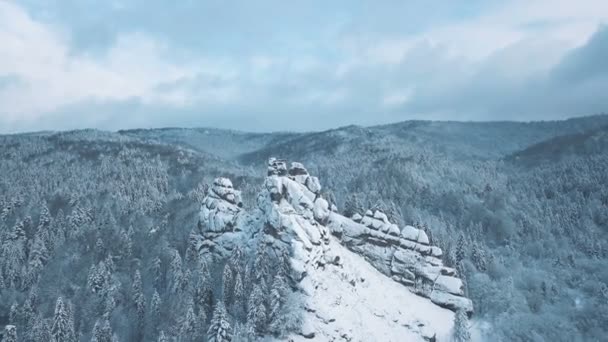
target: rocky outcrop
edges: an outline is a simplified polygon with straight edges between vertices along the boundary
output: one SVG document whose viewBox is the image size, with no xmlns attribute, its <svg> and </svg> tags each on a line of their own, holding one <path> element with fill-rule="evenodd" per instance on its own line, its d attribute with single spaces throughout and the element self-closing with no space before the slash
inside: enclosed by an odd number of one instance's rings
<svg viewBox="0 0 608 342">
<path fill-rule="evenodd" d="M 304 311 L 305 315 L 301 333 L 291 337 L 294 341 L 305 340 L 313 337 L 319 340 L 352 341 L 420 341 L 428 339 L 438 332 L 445 336 L 451 323 L 453 314 L 412 293 L 409 289 L 385 276 L 372 266 L 382 264 L 378 262 L 370 264 L 358 253 L 354 253 L 343 246 L 338 238 L 332 235 L 330 228 L 337 218 L 358 226 L 363 231 L 367 228 L 331 211 L 327 200 L 322 197 L 320 183 L 316 177 L 311 176 L 302 164 L 292 162 L 288 170 L 286 161 L 270 159 L 264 189 L 258 197 L 258 204 L 266 232 L 265 237 L 269 245 L 284 243 L 289 245 L 292 252 L 291 263 L 300 288 L 305 297 Z M 385 216 L 378 215 L 383 223 L 379 228 L 399 239 L 399 228 L 389 223 Z M 343 239 L 353 233 L 348 230 Z M 424 318 L 427 313 L 434 321 Z M 419 314 L 416 310 L 422 310 L 426 314 Z M 374 220 L 373 225 L 379 225 Z"/>
<path fill-rule="evenodd" d="M 200 254 L 210 254 L 215 257 L 221 258 L 229 254 L 232 249 L 242 243 L 242 230 L 245 225 L 238 222 L 246 218 L 242 213 L 242 201 L 240 191 L 235 190 L 231 181 L 226 178 L 216 178 L 208 190 L 207 194 L 204 198 L 199 215 L 199 234 L 191 237 L 193 239 L 192 244 L 196 245 Z"/>
<path fill-rule="evenodd" d="M 199 222 L 202 232 L 218 232 L 216 233 L 229 232 L 238 229 L 236 225 L 236 218 L 240 211 L 242 206 L 241 193 L 234 189 L 231 181 L 226 178 L 216 178 L 209 189 L 207 195 L 204 199 L 199 216 Z"/>
<path fill-rule="evenodd" d="M 243 245 L 246 249 L 262 242 L 279 252 L 288 248 L 295 282 L 303 296 L 303 324 L 300 332 L 290 337 L 293 341 L 307 340 L 312 337 L 319 340 L 425 341 L 435 335 L 447 336 L 453 320 L 453 313 L 445 308 L 464 308 L 470 311 L 470 301 L 462 296 L 462 284 L 452 269 L 442 266 L 440 249 L 430 245 L 425 233 L 408 226 L 400 229 L 380 211 L 368 212 L 363 216 L 354 217 L 355 221 L 332 211 L 327 200 L 322 197 L 320 181 L 309 174 L 301 163 L 291 163 L 289 169 L 286 161 L 272 158 L 268 161 L 267 175 L 263 189 L 257 198 L 258 209 L 248 214 L 241 209 L 240 194 L 228 179 L 220 178 L 215 180 L 201 206 L 198 240 L 199 251 L 224 259 L 236 245 Z"/>
<path fill-rule="evenodd" d="M 401 229 L 396 225 L 390 222 L 385 214 L 378 210 L 372 212 L 368 210 L 364 216 L 354 215 L 352 220 L 334 213 L 330 214 L 328 226 L 334 234 L 341 237 L 342 244 L 364 256 L 376 268 L 396 281 L 408 287 L 413 292 L 429 299 L 438 305 L 454 310 L 463 309 L 472 314 L 473 308 L 471 300 L 465 297 L 462 280 L 457 277 L 456 271 L 452 268 L 444 266 L 441 259 L 442 253 L 440 248 L 429 245 L 429 239 L 425 232 L 412 226 L 406 226 Z"/>
</svg>

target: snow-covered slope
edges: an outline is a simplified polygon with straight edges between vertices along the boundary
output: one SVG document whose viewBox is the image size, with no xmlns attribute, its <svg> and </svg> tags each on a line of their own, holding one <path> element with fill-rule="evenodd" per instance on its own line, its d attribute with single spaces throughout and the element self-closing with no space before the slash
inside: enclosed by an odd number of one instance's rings
<svg viewBox="0 0 608 342">
<path fill-rule="evenodd" d="M 307 294 L 305 321 L 302 334 L 291 337 L 296 341 L 306 341 L 312 332 L 316 341 L 425 341 L 436 335 L 437 341 L 446 341 L 452 326 L 454 313 L 450 310 L 439 307 L 427 299 L 413 294 L 402 285 L 382 274 L 368 263 L 359 255 L 348 250 L 331 237 L 329 243 L 333 253 L 340 256 L 340 265 L 328 265 L 310 272 L 306 280 Z"/>
<path fill-rule="evenodd" d="M 227 179 L 218 179 L 210 189 L 201 211 L 201 226 L 204 230 L 200 247 L 222 253 L 222 247 L 230 250 L 235 242 L 246 244 L 253 240 L 252 235 L 278 251 L 287 247 L 291 252 L 291 263 L 298 289 L 303 297 L 302 303 L 303 320 L 301 329 L 288 338 L 295 341 L 313 339 L 317 341 L 407 341 L 446 340 L 453 323 L 454 313 L 423 296 L 433 293 L 435 284 L 431 284 L 430 292 L 415 291 L 416 287 L 407 286 L 408 282 L 381 271 L 381 263 L 370 264 L 366 259 L 365 254 L 344 245 L 344 234 L 332 235 L 336 230 L 336 221 L 347 233 L 352 243 L 353 227 L 361 227 L 361 232 L 369 230 L 365 226 L 331 211 L 329 204 L 321 195 L 321 185 L 317 178 L 309 175 L 303 165 L 294 162 L 289 169 L 285 161 L 271 158 L 268 165 L 268 174 L 262 191 L 258 196 L 258 210 L 244 218 L 242 209 L 238 208 L 238 193 Z M 416 270 L 419 262 L 421 271 L 434 274 L 434 281 L 450 270 L 443 267 L 431 251 L 441 254 L 428 245 L 428 241 L 416 235 L 416 244 L 409 250 L 410 260 L 407 269 Z M 459 279 L 450 274 L 456 285 L 453 291 L 466 303 L 467 299 L 461 296 Z M 399 235 L 398 227 L 389 224 L 386 234 Z M 428 262 L 422 250 L 428 252 L 432 260 Z M 251 232 L 253 223 L 259 231 Z M 391 251 L 395 254 L 395 249 L 389 244 Z"/>
</svg>

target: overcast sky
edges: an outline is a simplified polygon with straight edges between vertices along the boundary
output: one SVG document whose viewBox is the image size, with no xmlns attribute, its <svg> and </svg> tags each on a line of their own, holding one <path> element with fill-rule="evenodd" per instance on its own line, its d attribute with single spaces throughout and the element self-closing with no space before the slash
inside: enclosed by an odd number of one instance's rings
<svg viewBox="0 0 608 342">
<path fill-rule="evenodd" d="M 608 0 L 469 0 L 333 1 L 131 0 L 0 0 L 0 133 L 92 127 L 111 130 L 140 127 L 193 126 L 220 127 L 253 131 L 316 130 L 351 124 L 367 125 L 416 119 L 461 120 L 529 120 L 554 119 L 608 112 L 608 19 Z"/>
</svg>

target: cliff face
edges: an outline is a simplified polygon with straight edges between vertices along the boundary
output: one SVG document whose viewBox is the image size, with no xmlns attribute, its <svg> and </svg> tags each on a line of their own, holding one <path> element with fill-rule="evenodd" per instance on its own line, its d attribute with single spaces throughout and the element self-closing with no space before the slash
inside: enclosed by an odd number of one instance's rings
<svg viewBox="0 0 608 342">
<path fill-rule="evenodd" d="M 245 248 L 255 240 L 279 251 L 288 248 L 296 286 L 302 297 L 303 324 L 301 330 L 289 338 L 294 340 L 314 338 L 321 341 L 405 341 L 428 340 L 433 336 L 447 336 L 453 321 L 453 312 L 445 308 L 472 311 L 471 301 L 463 296 L 462 283 L 453 270 L 442 265 L 440 249 L 430 245 L 425 233 L 407 225 L 402 229 L 391 223 L 381 211 L 370 212 L 353 220 L 331 211 L 328 203 L 321 195 L 321 185 L 317 178 L 310 175 L 301 163 L 292 163 L 289 168 L 286 161 L 271 158 L 268 164 L 268 176 L 257 199 L 258 209 L 250 213 L 243 212 L 239 206 L 241 196 L 227 179 L 216 179 L 205 199 L 200 212 L 200 251 L 220 257 L 237 244 L 243 244 Z"/>
</svg>

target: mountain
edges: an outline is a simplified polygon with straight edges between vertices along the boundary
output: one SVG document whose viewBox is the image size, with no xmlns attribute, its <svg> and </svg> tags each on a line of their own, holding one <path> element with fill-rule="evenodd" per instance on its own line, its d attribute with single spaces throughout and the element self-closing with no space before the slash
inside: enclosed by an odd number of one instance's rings
<svg viewBox="0 0 608 342">
<path fill-rule="evenodd" d="M 396 334 L 420 340 L 444 337 L 452 327 L 466 336 L 467 319 L 478 341 L 598 341 L 608 333 L 608 300 L 608 151 L 605 147 L 607 115 L 559 121 L 527 123 L 511 122 L 484 123 L 413 121 L 371 127 L 349 126 L 321 132 L 250 133 L 215 129 L 161 129 L 108 132 L 93 130 L 0 135 L 0 329 L 5 326 L 22 341 L 49 340 L 55 323 L 67 341 L 89 341 L 94 334 L 132 341 L 155 341 L 162 337 L 204 342 L 209 337 L 234 335 L 233 342 L 253 337 L 302 340 L 312 336 L 352 340 L 392 340 Z M 297 160 L 303 164 L 280 164 L 281 175 L 267 174 L 269 157 Z"/>
<path fill-rule="evenodd" d="M 551 138 L 536 144 L 530 146 L 507 157 L 506 159 L 517 164 L 533 165 L 545 162 L 555 162 L 566 158 L 584 155 L 596 155 L 601 154 L 608 150 L 608 126 L 596 128 L 580 133 L 569 134 Z"/>
</svg>

